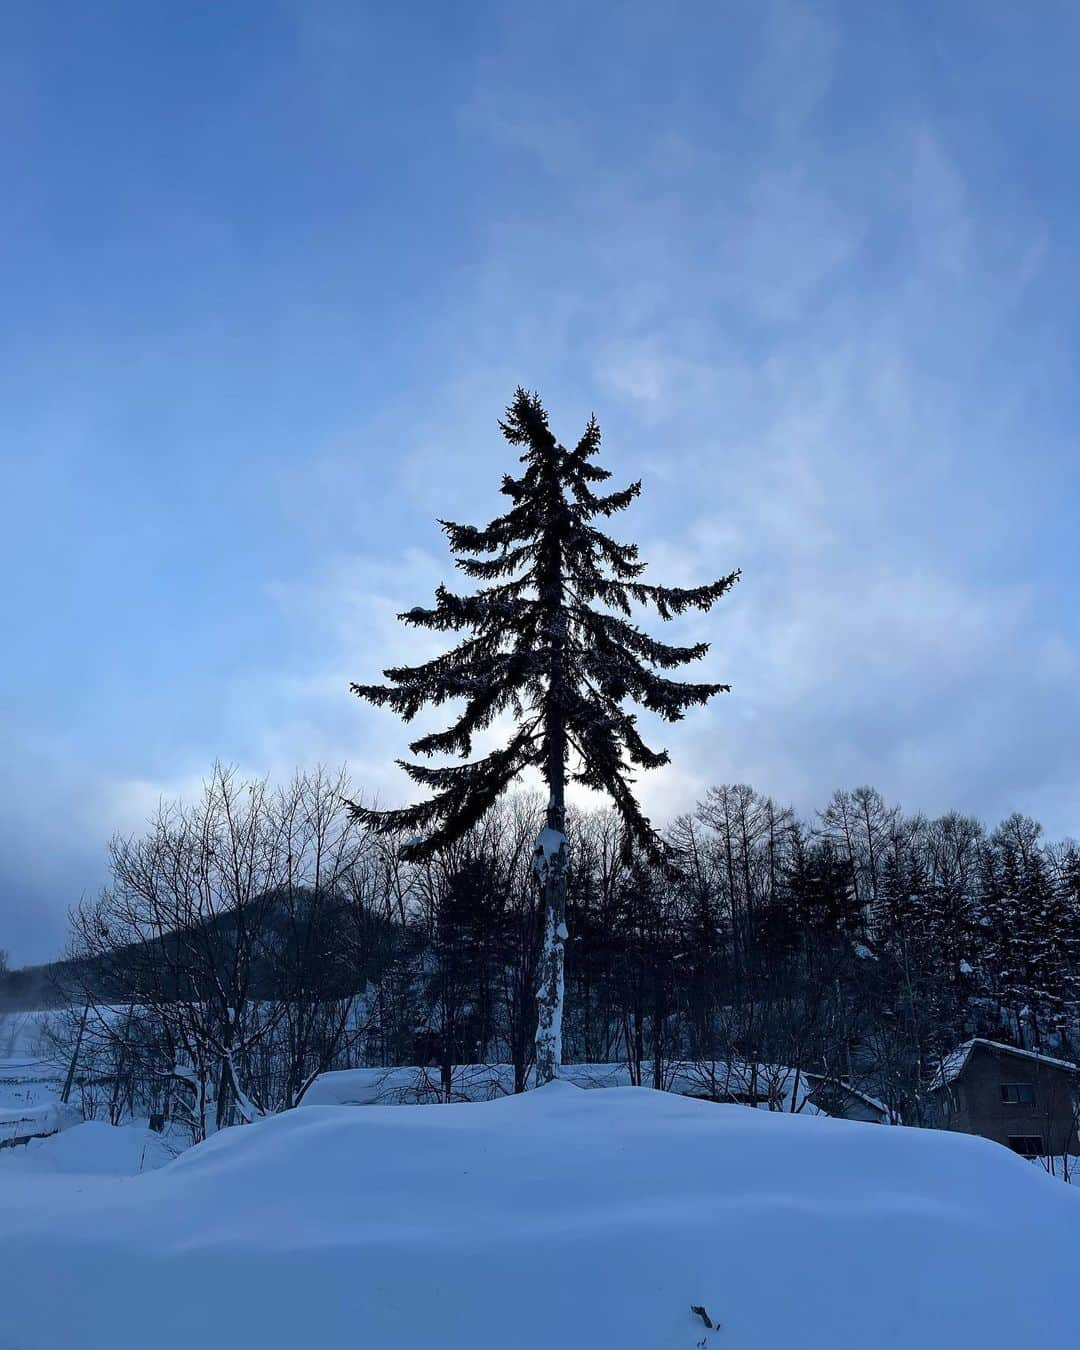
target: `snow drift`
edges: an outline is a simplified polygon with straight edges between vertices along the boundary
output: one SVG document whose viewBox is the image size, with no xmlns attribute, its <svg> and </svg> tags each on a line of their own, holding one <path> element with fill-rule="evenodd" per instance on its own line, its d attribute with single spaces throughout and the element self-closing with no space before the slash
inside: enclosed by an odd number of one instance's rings
<svg viewBox="0 0 1080 1350">
<path fill-rule="evenodd" d="M 588 1091 L 556 1083 L 523 1097 L 449 1106 L 312 1107 L 220 1134 L 158 1171 L 121 1180 L 90 1178 L 62 1195 L 50 1179 L 0 1173 L 0 1346 L 105 1348 L 274 1347 L 505 1350 L 691 1350 L 698 1345 L 778 1350 L 797 1347 L 1009 1350 L 1034 1344 L 1049 1350 L 1080 1345 L 1080 1305 L 1071 1295 L 1080 1248 L 1080 1195 L 995 1145 L 972 1137 L 756 1111 L 630 1088 Z M 719 1329 L 709 1331 L 691 1306 L 701 1306 Z"/>
<path fill-rule="evenodd" d="M 22 1106 L 0 1106 L 0 1144 L 7 1144 L 19 1139 L 53 1134 L 77 1124 L 82 1120 L 81 1112 L 75 1107 L 56 1101 L 45 1101 Z"/>
<path fill-rule="evenodd" d="M 101 1121 L 80 1121 L 55 1134 L 32 1140 L 0 1158 L 0 1204 L 5 1194 L 5 1182 L 12 1172 L 44 1174 L 74 1174 L 80 1176 L 129 1176 L 164 1165 L 179 1154 L 180 1147 L 171 1147 L 168 1139 L 150 1130 L 146 1122 L 131 1122 L 115 1127 Z M 0 1340 L 0 1350 L 6 1349 Z"/>
</svg>

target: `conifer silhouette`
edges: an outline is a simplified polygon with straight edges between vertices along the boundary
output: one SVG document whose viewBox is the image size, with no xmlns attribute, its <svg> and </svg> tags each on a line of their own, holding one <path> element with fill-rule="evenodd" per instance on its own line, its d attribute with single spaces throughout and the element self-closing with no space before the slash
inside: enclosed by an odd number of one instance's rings
<svg viewBox="0 0 1080 1350">
<path fill-rule="evenodd" d="M 632 789 L 634 770 L 666 765 L 669 755 L 646 745 L 625 702 L 637 704 L 671 722 L 730 686 L 675 681 L 662 674 L 704 656 L 708 643 L 682 647 L 661 643 L 632 623 L 633 605 L 652 606 L 664 621 L 691 609 L 707 610 L 736 583 L 737 570 L 706 586 L 686 589 L 645 584 L 636 544 L 616 542 L 593 523 L 625 510 L 640 493 L 640 480 L 615 493 L 594 492 L 611 474 L 595 463 L 601 432 L 594 417 L 571 452 L 556 441 L 540 397 L 519 387 L 500 427 L 508 442 L 523 449 L 521 477 L 504 476 L 501 491 L 512 501 L 509 511 L 482 527 L 440 521 L 459 570 L 482 585 L 474 594 L 458 595 L 439 585 L 434 608 L 415 607 L 399 616 L 404 624 L 469 635 L 446 653 L 419 666 L 386 669 L 386 685 L 352 684 L 353 693 L 410 721 L 423 707 L 463 699 L 465 707 L 448 729 L 422 736 L 409 746 L 416 757 L 447 755 L 467 762 L 445 766 L 398 761 L 411 778 L 432 793 L 425 801 L 382 812 L 354 804 L 354 813 L 374 830 L 415 832 L 401 856 L 420 861 L 464 836 L 526 767 L 538 767 L 550 788 L 546 822 L 537 840 L 534 866 L 543 894 L 543 937 L 539 964 L 536 1081 L 556 1078 L 560 1064 L 566 881 L 565 790 L 568 780 L 608 794 L 622 818 L 626 848 L 640 850 L 655 864 L 669 861 L 669 849 L 640 810 Z M 509 711 L 515 725 L 504 745 L 471 760 L 473 738 Z"/>
</svg>

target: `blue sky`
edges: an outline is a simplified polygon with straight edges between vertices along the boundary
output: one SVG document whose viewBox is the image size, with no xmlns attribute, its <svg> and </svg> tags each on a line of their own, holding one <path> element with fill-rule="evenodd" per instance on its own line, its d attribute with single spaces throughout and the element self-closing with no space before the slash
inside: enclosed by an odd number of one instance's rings
<svg viewBox="0 0 1080 1350">
<path fill-rule="evenodd" d="M 507 452 L 495 422 L 518 381 L 541 390 L 564 440 L 595 410 L 605 431 L 605 459 L 620 478 L 645 477 L 645 497 L 625 524 L 663 580 L 702 580 L 741 565 L 745 580 L 709 619 L 682 628 L 714 639 L 708 669 L 736 690 L 667 736 L 675 763 L 644 786 L 657 815 L 687 807 L 710 781 L 746 781 L 809 810 L 837 788 L 869 781 L 910 809 L 1036 814 L 1052 835 L 1080 834 L 1077 376 L 1080 14 L 1069 4 L 358 5 L 10 4 L 0 13 L 0 569 L 0 944 L 28 962 L 60 950 L 66 906 L 102 884 L 107 836 L 137 828 L 160 795 L 190 791 L 216 756 L 259 775 L 348 760 L 357 780 L 390 801 L 407 789 L 390 762 L 406 739 L 392 718 L 354 702 L 345 688 L 413 650 L 391 616 L 426 597 L 449 567 L 434 515 L 477 520 L 495 513 Z"/>
</svg>

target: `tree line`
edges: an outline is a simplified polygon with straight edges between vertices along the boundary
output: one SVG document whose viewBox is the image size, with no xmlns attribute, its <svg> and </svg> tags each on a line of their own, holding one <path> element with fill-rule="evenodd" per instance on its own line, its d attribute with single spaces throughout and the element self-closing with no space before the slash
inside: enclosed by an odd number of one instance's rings
<svg viewBox="0 0 1080 1350">
<path fill-rule="evenodd" d="M 665 854 L 655 862 L 625 849 L 624 824 L 614 809 L 567 811 L 573 851 L 567 878 L 565 1060 L 626 1064 L 633 1082 L 664 1088 L 677 1068 L 699 1064 L 706 1094 L 716 1062 L 752 1066 L 765 1099 L 777 1066 L 812 1072 L 871 1093 L 907 1123 L 925 1123 L 923 1095 L 946 1052 L 976 1033 L 1069 1057 L 1076 1043 L 1080 974 L 1080 850 L 1045 840 L 1036 822 L 1014 814 L 991 831 L 969 816 L 908 816 L 870 787 L 840 792 L 808 819 L 741 784 L 710 788 L 696 808 L 664 827 Z M 432 856 L 403 861 L 400 837 L 366 827 L 345 804 L 357 796 L 344 775 L 316 771 L 275 789 L 218 767 L 196 803 L 163 804 L 144 835 L 110 844 L 111 885 L 73 912 L 61 1039 L 88 1113 L 113 1118 L 153 1114 L 183 1122 L 197 1140 L 218 1127 L 296 1105 L 316 1075 L 337 1067 L 427 1065 L 446 1099 L 454 1096 L 453 1066 L 506 1063 L 520 1091 L 534 1069 L 543 899 L 533 868 L 534 840 L 546 806 L 540 794 L 505 795 L 460 839 Z"/>
</svg>

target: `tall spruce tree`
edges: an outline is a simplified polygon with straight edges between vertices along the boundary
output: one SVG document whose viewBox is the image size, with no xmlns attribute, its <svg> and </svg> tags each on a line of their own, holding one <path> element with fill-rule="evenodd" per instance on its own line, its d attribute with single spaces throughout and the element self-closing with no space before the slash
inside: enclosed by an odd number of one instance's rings
<svg viewBox="0 0 1080 1350">
<path fill-rule="evenodd" d="M 470 635 L 445 654 L 418 666 L 386 669 L 384 685 L 352 684 L 352 692 L 411 721 L 422 707 L 463 699 L 465 708 L 447 730 L 419 737 L 409 746 L 414 756 L 455 756 L 467 762 L 442 767 L 398 761 L 412 779 L 433 793 L 428 799 L 398 810 L 376 811 L 354 804 L 355 815 L 375 830 L 417 832 L 401 854 L 420 861 L 462 837 L 525 768 L 538 767 L 550 788 L 545 824 L 536 841 L 534 868 L 543 898 L 542 944 L 538 964 L 537 1082 L 556 1078 L 560 1065 L 567 864 L 565 790 L 568 779 L 608 794 L 622 817 L 626 846 L 658 864 L 669 861 L 669 849 L 642 813 L 633 793 L 634 771 L 667 764 L 668 753 L 648 747 L 624 704 L 630 700 L 672 723 L 729 685 L 673 681 L 661 674 L 704 656 L 709 645 L 671 646 L 655 640 L 632 622 L 633 605 L 652 606 L 665 621 L 690 609 L 707 610 L 738 580 L 738 571 L 697 589 L 644 584 L 637 546 L 614 541 L 593 522 L 626 509 L 640 492 L 640 481 L 614 493 L 593 492 L 611 474 L 594 463 L 601 435 L 594 417 L 572 451 L 557 442 L 539 397 L 519 387 L 500 427 L 509 443 L 523 448 L 521 477 L 504 476 L 501 491 L 511 500 L 510 510 L 483 527 L 441 521 L 459 570 L 483 586 L 473 594 L 457 595 L 440 585 L 434 608 L 413 608 L 398 617 L 409 626 Z M 515 726 L 502 746 L 472 761 L 473 738 L 509 710 Z"/>
</svg>

